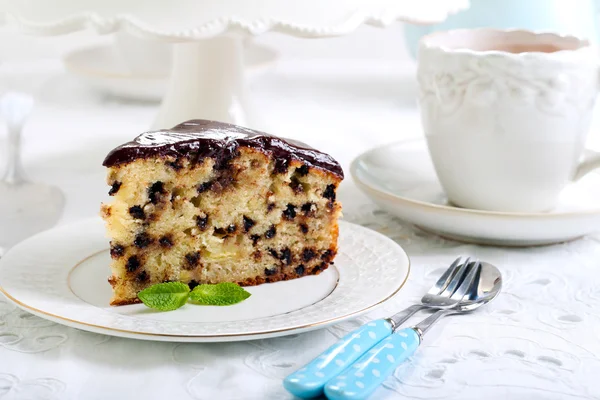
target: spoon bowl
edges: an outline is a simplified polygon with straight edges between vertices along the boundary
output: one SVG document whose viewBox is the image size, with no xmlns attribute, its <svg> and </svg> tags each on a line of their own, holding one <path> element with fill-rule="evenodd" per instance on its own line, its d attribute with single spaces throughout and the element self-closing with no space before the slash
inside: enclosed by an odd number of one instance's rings
<svg viewBox="0 0 600 400">
<path fill-rule="evenodd" d="M 500 270 L 492 264 L 483 262 L 481 264 L 481 268 L 473 284 L 466 294 L 452 310 L 455 313 L 459 313 L 472 311 L 493 300 L 501 292 L 502 286 L 502 276 Z"/>
<path fill-rule="evenodd" d="M 467 277 L 460 286 L 464 289 L 464 294 L 456 303 L 453 307 L 439 310 L 413 327 L 419 333 L 421 338 L 431 328 L 433 324 L 446 315 L 466 313 L 473 311 L 482 306 L 488 303 L 498 296 L 502 288 L 502 278 L 500 270 L 492 264 L 478 262 L 470 265 L 470 270 L 466 273 L 471 276 L 470 282 L 465 281 L 470 277 Z"/>
</svg>

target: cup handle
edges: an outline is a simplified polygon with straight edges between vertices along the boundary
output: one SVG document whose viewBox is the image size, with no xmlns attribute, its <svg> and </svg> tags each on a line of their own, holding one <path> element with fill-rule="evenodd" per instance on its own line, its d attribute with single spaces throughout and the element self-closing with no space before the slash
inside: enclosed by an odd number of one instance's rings
<svg viewBox="0 0 600 400">
<path fill-rule="evenodd" d="M 574 174 L 573 179 L 575 182 L 590 172 L 600 167 L 600 153 L 590 150 L 586 150 L 584 154 L 583 159 L 580 163 Z"/>
</svg>

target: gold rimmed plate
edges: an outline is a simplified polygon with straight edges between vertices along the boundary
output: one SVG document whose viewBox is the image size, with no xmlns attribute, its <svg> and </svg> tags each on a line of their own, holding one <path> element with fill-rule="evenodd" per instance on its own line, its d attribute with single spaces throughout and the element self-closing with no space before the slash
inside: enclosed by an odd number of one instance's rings
<svg viewBox="0 0 600 400">
<path fill-rule="evenodd" d="M 142 304 L 114 307 L 108 305 L 112 290 L 107 282 L 110 258 L 102 220 L 96 218 L 55 228 L 32 237 L 11 249 L 0 261 L 0 292 L 22 309 L 55 322 L 87 331 L 135 339 L 184 342 L 218 342 L 269 338 L 316 329 L 365 313 L 395 295 L 404 285 L 409 273 L 409 260 L 403 249 L 390 239 L 369 229 L 342 221 L 340 225 L 340 250 L 334 265 L 319 275 L 247 288 L 253 296 L 243 302 L 232 306 L 222 307 L 199 306 L 190 304 L 172 312 L 158 312 L 147 308 Z"/>
</svg>

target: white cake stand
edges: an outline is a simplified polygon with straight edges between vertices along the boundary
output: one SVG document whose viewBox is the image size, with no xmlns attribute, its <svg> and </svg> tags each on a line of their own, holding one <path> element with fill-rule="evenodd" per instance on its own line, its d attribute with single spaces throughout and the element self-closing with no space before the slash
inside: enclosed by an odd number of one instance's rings
<svg viewBox="0 0 600 400">
<path fill-rule="evenodd" d="M 468 7 L 468 0 L 219 0 L 174 0 L 167 2 L 140 0 L 0 0 L 0 20 L 13 24 L 26 33 L 40 35 L 58 35 L 91 28 L 101 34 L 123 31 L 143 38 L 174 42 L 174 56 L 170 82 L 153 127 L 158 128 L 171 127 L 184 120 L 195 118 L 213 119 L 248 126 L 255 126 L 254 114 L 249 104 L 243 79 L 242 41 L 245 36 L 253 36 L 272 31 L 298 37 L 319 38 L 343 35 L 353 32 L 363 24 L 386 27 L 397 21 L 416 23 L 437 23 L 446 19 L 448 15 Z"/>
</svg>

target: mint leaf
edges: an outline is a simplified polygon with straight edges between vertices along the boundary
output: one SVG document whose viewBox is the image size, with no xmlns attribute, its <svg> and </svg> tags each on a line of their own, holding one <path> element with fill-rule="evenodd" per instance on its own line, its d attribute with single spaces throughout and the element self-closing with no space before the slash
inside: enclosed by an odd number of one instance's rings
<svg viewBox="0 0 600 400">
<path fill-rule="evenodd" d="M 190 299 L 202 305 L 210 305 L 223 306 L 236 304 L 246 299 L 252 295 L 235 283 L 220 283 L 218 284 L 204 284 L 196 286 L 190 294 Z"/>
<path fill-rule="evenodd" d="M 179 282 L 168 282 L 153 285 L 139 292 L 138 297 L 145 305 L 151 308 L 162 311 L 168 311 L 177 309 L 184 305 L 188 299 L 190 290 L 187 284 Z"/>
</svg>

